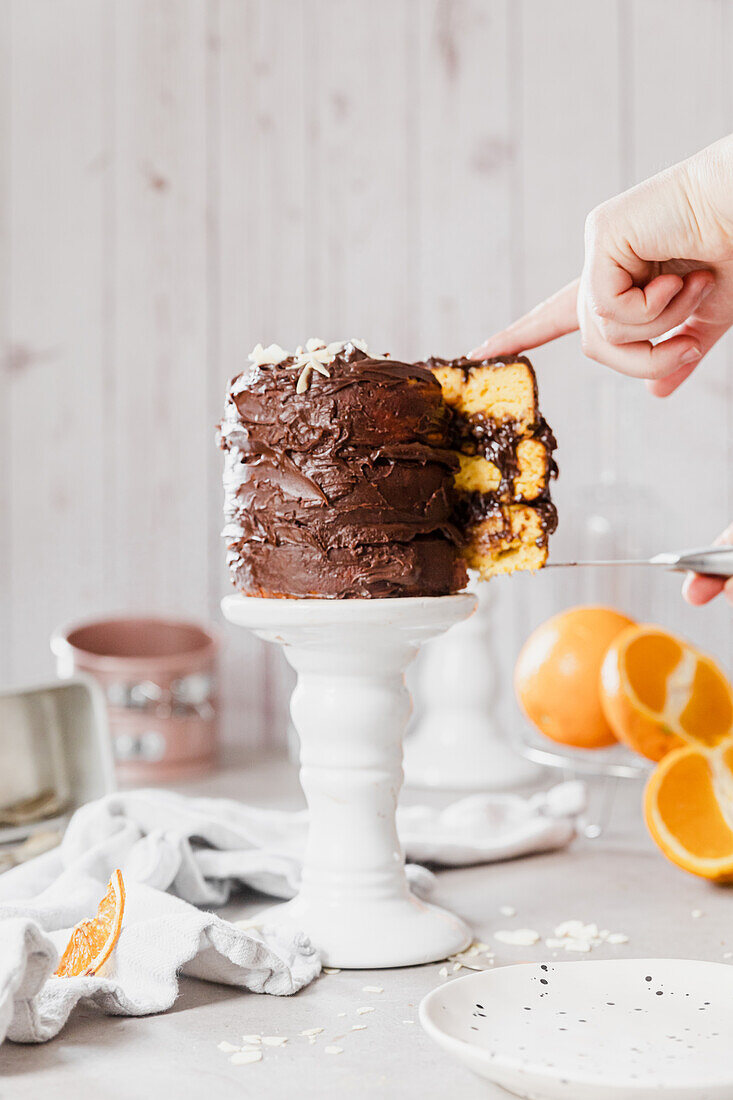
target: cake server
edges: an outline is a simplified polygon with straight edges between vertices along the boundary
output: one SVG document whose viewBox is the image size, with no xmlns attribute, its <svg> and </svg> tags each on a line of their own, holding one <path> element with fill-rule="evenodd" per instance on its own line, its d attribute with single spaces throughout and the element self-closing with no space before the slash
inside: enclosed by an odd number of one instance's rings
<svg viewBox="0 0 733 1100">
<path fill-rule="evenodd" d="M 660 553 L 648 559 L 582 560 L 563 562 L 549 562 L 545 568 L 557 568 L 587 566 L 655 566 L 677 572 L 694 572 L 700 574 L 725 578 L 733 577 L 733 546 L 721 545 L 693 550 Z"/>
</svg>

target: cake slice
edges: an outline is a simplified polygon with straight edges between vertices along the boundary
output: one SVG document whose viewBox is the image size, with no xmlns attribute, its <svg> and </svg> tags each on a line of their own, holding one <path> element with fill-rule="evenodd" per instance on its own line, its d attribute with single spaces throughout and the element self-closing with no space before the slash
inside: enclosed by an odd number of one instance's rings
<svg viewBox="0 0 733 1100">
<path fill-rule="evenodd" d="M 522 357 L 478 361 L 429 359 L 426 364 L 440 383 L 444 400 L 451 413 L 451 443 L 460 466 L 454 476 L 456 520 L 466 539 L 461 552 L 469 568 L 476 570 L 483 579 L 517 570 L 537 570 L 547 561 L 549 535 L 556 529 L 557 515 L 549 493 L 549 483 L 558 471 L 552 455 L 557 442 L 539 410 L 536 377 L 528 358 Z"/>
</svg>

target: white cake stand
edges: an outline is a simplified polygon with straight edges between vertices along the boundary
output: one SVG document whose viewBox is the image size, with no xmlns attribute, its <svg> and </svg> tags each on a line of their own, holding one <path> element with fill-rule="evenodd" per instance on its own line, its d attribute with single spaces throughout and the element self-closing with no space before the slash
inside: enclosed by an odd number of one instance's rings
<svg viewBox="0 0 733 1100">
<path fill-rule="evenodd" d="M 326 965 L 359 969 L 402 966 L 439 960 L 467 946 L 472 937 L 465 923 L 450 913 L 415 897 L 408 888 L 395 821 L 397 799 L 402 782 L 402 739 L 412 705 L 403 672 L 421 644 L 469 616 L 477 604 L 472 594 L 443 597 L 363 600 L 263 599 L 232 595 L 222 601 L 223 614 L 232 623 L 253 629 L 260 638 L 280 644 L 299 677 L 291 701 L 292 718 L 301 740 L 301 782 L 310 810 L 310 825 L 300 892 L 293 900 L 265 911 L 266 922 L 304 930 L 319 948 Z"/>
</svg>

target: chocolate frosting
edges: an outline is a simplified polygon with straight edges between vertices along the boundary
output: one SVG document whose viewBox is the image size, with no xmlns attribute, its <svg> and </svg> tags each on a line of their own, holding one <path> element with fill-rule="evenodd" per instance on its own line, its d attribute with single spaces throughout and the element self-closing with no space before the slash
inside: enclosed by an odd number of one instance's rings
<svg viewBox="0 0 733 1100">
<path fill-rule="evenodd" d="M 218 438 L 225 452 L 225 534 L 233 583 L 244 593 L 269 596 L 382 597 L 449 594 L 466 584 L 465 567 L 455 551 L 460 535 L 452 520 L 454 502 L 452 475 L 458 464 L 450 449 L 450 419 L 437 381 L 425 367 L 371 357 L 348 343 L 328 366 L 329 378 L 314 372 L 304 393 L 296 393 L 298 374 L 293 359 L 251 367 L 231 383 Z"/>
</svg>

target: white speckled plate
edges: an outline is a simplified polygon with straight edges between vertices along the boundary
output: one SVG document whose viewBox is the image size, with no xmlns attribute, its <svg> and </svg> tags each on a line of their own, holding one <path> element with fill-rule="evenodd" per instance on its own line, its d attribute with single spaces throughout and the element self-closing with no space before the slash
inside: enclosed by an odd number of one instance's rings
<svg viewBox="0 0 733 1100">
<path fill-rule="evenodd" d="M 511 965 L 452 981 L 432 991 L 420 1004 L 420 1022 L 433 1040 L 478 1073 L 518 1096 L 535 1100 L 646 1100 L 661 1093 L 668 1100 L 731 1100 L 733 1093 L 733 966 L 688 960 L 621 960 Z"/>
</svg>

